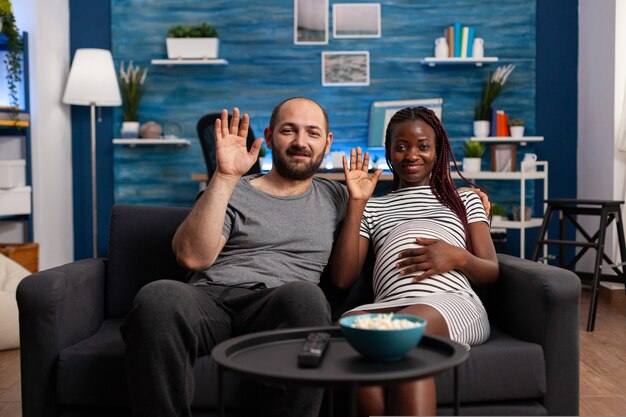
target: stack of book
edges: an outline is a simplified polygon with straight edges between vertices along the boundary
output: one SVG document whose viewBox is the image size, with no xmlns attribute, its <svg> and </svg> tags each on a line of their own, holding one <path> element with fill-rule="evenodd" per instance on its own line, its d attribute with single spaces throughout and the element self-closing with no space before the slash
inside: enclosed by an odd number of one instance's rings
<svg viewBox="0 0 626 417">
<path fill-rule="evenodd" d="M 508 114 L 503 110 L 499 110 L 492 108 L 491 120 L 490 125 L 490 136 L 494 137 L 497 136 L 510 136 L 509 126 L 508 119 Z"/>
<path fill-rule="evenodd" d="M 472 51 L 475 34 L 475 30 L 473 26 L 462 26 L 461 23 L 456 22 L 444 30 L 444 34 L 447 41 L 449 53 L 449 57 L 453 57 L 468 58 L 473 56 Z"/>
</svg>

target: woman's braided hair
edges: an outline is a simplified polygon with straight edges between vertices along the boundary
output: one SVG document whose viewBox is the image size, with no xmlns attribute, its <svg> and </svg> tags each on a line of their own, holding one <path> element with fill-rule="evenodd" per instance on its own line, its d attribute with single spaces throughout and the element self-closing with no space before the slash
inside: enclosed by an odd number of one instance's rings
<svg viewBox="0 0 626 417">
<path fill-rule="evenodd" d="M 456 170 L 464 181 L 471 186 L 478 188 L 475 184 L 468 180 L 461 174 L 451 148 L 448 136 L 441 122 L 432 110 L 425 107 L 408 107 L 396 112 L 389 122 L 385 135 L 385 153 L 386 161 L 393 174 L 392 191 L 399 189 L 400 180 L 391 163 L 391 156 L 392 134 L 396 126 L 404 122 L 421 120 L 427 124 L 434 130 L 436 139 L 435 149 L 436 157 L 430 179 L 430 187 L 437 200 L 456 214 L 461 221 L 465 230 L 467 249 L 471 251 L 471 241 L 469 237 L 469 227 L 465 205 L 459 196 L 450 174 L 450 161 L 451 159 Z"/>
</svg>

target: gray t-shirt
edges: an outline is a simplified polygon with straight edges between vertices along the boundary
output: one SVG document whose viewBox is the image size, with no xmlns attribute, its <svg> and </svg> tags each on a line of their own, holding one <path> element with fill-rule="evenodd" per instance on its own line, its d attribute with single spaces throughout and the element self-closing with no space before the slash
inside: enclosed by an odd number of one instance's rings
<svg viewBox="0 0 626 417">
<path fill-rule="evenodd" d="M 307 281 L 318 283 L 322 272 L 328 261 L 332 248 L 335 231 L 344 217 L 348 196 L 346 187 L 337 182 L 314 177 L 311 186 L 302 195 L 285 197 L 271 195 L 257 189 L 250 184 L 250 180 L 260 175 L 253 175 L 241 178 L 229 202 L 222 233 L 227 239 L 227 243 L 211 268 L 204 272 L 211 282 L 226 285 L 264 283 L 269 289 L 291 281 Z"/>
</svg>

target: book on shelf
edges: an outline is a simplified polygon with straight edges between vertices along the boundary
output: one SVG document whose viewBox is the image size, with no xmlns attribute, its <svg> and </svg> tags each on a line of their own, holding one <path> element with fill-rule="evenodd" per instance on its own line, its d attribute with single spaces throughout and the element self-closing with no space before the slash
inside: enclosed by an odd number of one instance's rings
<svg viewBox="0 0 626 417">
<path fill-rule="evenodd" d="M 454 32 L 454 57 L 461 57 L 461 44 L 462 30 L 461 25 L 458 21 L 453 24 Z"/>
<path fill-rule="evenodd" d="M 469 29 L 466 25 L 462 27 L 461 40 L 461 57 L 465 59 L 468 55 L 467 56 L 468 35 Z"/>
<path fill-rule="evenodd" d="M 449 52 L 447 56 L 451 58 L 454 57 L 454 26 L 452 25 L 445 29 L 444 34 L 446 38 L 448 46 Z"/>
<path fill-rule="evenodd" d="M 17 127 L 27 127 L 29 126 L 29 122 L 28 120 L 22 121 L 24 120 L 0 120 L 0 126 Z"/>
<path fill-rule="evenodd" d="M 505 136 L 510 136 L 509 132 L 508 121 L 508 115 L 502 110 L 498 110 L 497 113 L 497 132 L 496 136 L 502 137 Z"/>
<path fill-rule="evenodd" d="M 19 112 L 19 111 L 16 113 L 12 111 L 6 111 L 0 110 L 0 120 L 21 121 L 29 121 L 29 114 L 24 112 Z"/>
<path fill-rule="evenodd" d="M 497 136 L 497 109 L 493 107 L 489 110 L 491 110 L 490 123 L 490 127 L 489 136 Z"/>
<path fill-rule="evenodd" d="M 473 55 L 473 45 L 475 33 L 475 30 L 473 26 L 469 26 L 468 30 L 467 45 L 467 57 L 472 57 Z"/>
</svg>

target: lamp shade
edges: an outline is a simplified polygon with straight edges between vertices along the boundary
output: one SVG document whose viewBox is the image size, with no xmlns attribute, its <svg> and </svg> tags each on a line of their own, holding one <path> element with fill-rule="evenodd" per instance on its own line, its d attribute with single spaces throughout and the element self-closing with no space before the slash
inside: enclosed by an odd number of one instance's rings
<svg viewBox="0 0 626 417">
<path fill-rule="evenodd" d="M 82 105 L 89 105 L 93 103 L 97 106 L 118 106 L 122 104 L 118 81 L 111 53 L 109 50 L 88 48 L 86 49 L 77 49 L 71 67 L 63 98 L 63 102 L 67 104 Z"/>
</svg>

